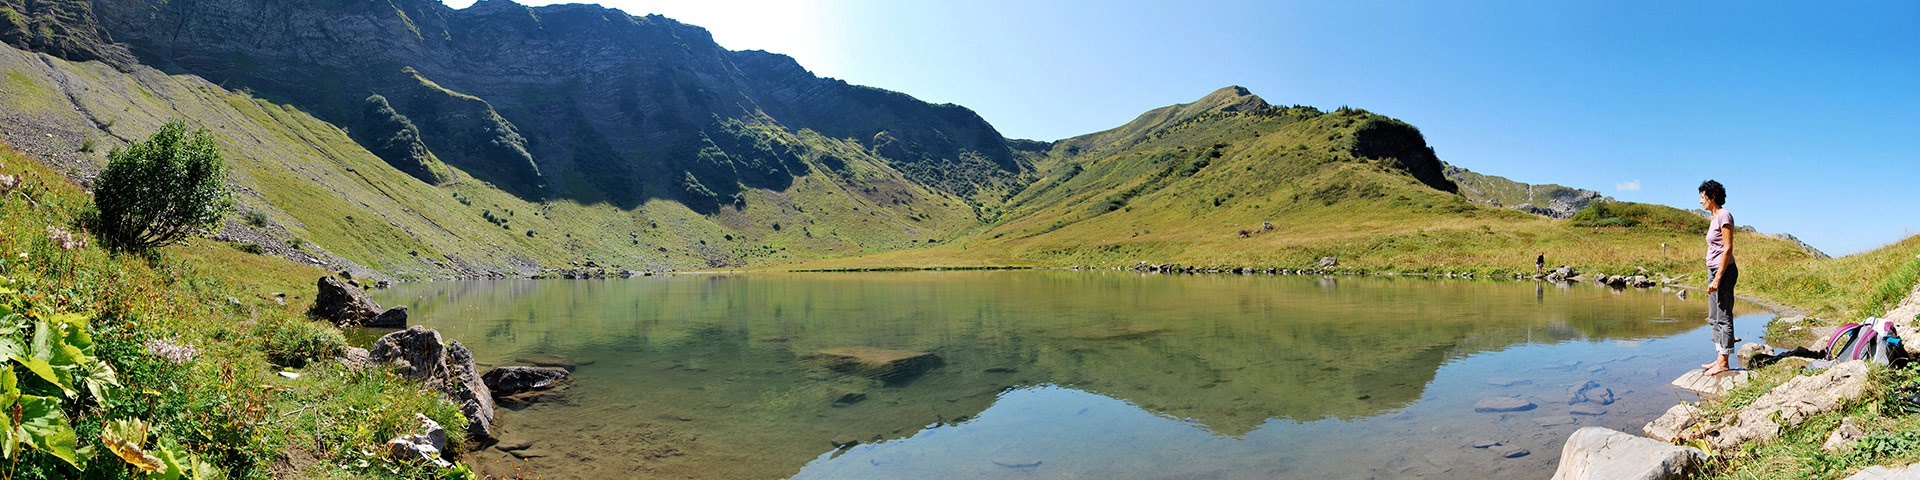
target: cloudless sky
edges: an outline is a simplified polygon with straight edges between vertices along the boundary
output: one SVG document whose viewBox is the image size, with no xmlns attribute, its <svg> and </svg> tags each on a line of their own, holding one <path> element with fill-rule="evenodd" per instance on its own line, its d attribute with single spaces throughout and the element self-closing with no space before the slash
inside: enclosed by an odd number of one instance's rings
<svg viewBox="0 0 1920 480">
<path fill-rule="evenodd" d="M 1709 177 L 1726 183 L 1737 222 L 1768 232 L 1788 232 L 1836 256 L 1864 251 L 1920 233 L 1920 55 L 1920 2 L 1640 1 L 1056 1 L 972 0 L 856 1 L 600 0 L 634 15 L 656 13 L 708 29 L 723 47 L 787 53 L 815 74 L 907 93 L 923 100 L 969 106 L 1008 137 L 1054 140 L 1115 127 L 1151 108 L 1190 101 L 1226 85 L 1243 85 L 1271 103 L 1312 105 L 1327 110 L 1347 105 L 1398 118 L 1418 126 L 1443 160 L 1460 167 L 1531 183 L 1555 183 L 1598 191 L 1618 199 L 1698 209 L 1696 186 Z M 443 0 L 462 9 L 473 0 Z M 524 4 L 576 3 L 529 0 Z"/>
</svg>

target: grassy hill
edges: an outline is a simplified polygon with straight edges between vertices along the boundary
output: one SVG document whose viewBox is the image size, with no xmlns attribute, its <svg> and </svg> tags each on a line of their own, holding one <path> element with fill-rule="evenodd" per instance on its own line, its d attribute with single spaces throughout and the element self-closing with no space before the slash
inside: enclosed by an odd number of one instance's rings
<svg viewBox="0 0 1920 480">
<path fill-rule="evenodd" d="M 1192 103 L 1155 110 L 1120 128 L 1060 141 L 1040 164 L 1045 175 L 1014 197 L 1000 220 L 976 235 L 933 248 L 808 263 L 807 267 L 1042 265 L 1130 266 L 1139 262 L 1231 267 L 1313 268 L 1321 257 L 1337 257 L 1341 269 L 1406 272 L 1532 273 L 1535 256 L 1545 253 L 1550 265 L 1570 265 L 1617 275 L 1643 269 L 1681 274 L 1705 271 L 1697 255 L 1701 226 L 1685 211 L 1654 205 L 1620 204 L 1615 210 L 1641 221 L 1559 220 L 1476 203 L 1451 191 L 1459 186 L 1437 174 L 1442 167 L 1415 128 L 1390 118 L 1355 108 L 1326 112 L 1306 106 L 1273 107 L 1242 89 L 1230 86 Z M 1790 262 L 1808 258 L 1798 247 L 1775 239 L 1753 236 L 1740 246 L 1743 260 Z"/>
</svg>

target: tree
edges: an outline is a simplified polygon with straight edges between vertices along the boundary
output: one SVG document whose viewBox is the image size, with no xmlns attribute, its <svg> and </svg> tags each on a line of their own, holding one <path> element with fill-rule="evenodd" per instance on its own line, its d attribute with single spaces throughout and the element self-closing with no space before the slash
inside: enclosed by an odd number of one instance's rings
<svg viewBox="0 0 1920 480">
<path fill-rule="evenodd" d="M 200 231 L 216 227 L 233 204 L 222 157 L 209 131 L 204 128 L 189 132 L 183 120 L 172 120 L 146 140 L 109 152 L 109 163 L 99 177 L 95 190 L 95 210 L 91 224 L 105 247 L 120 251 L 142 251 L 180 241 Z"/>
</svg>

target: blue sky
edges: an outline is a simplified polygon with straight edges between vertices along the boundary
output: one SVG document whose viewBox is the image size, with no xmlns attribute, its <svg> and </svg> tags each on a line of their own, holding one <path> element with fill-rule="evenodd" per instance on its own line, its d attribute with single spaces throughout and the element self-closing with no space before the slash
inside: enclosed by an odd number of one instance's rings
<svg viewBox="0 0 1920 480">
<path fill-rule="evenodd" d="M 1116 127 L 1148 109 L 1193 100 L 1224 85 L 1243 85 L 1271 103 L 1363 108 L 1417 125 L 1442 159 L 1464 168 L 1532 183 L 1556 183 L 1599 191 L 1618 199 L 1694 208 L 1698 182 L 1712 177 L 1726 184 L 1737 221 L 1770 232 L 1789 232 L 1836 256 L 1868 250 L 1920 232 L 1920 2 L 1660 2 L 1090 1 L 677 1 L 606 0 L 597 3 L 639 15 L 657 13 L 709 29 L 723 47 L 787 53 L 816 74 L 903 92 L 927 101 L 960 104 L 975 110 L 1009 137 L 1052 140 Z M 471 0 L 445 0 L 458 9 Z"/>
</svg>

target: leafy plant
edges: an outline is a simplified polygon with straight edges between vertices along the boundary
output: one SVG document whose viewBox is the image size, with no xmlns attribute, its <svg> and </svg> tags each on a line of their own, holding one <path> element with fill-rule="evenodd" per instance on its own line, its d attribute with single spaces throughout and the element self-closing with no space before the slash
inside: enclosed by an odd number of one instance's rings
<svg viewBox="0 0 1920 480">
<path fill-rule="evenodd" d="M 347 343 L 340 331 L 322 323 L 298 319 L 288 319 L 280 321 L 266 322 L 259 327 L 264 343 L 263 348 L 269 361 L 275 364 L 296 368 L 303 367 L 312 361 L 336 357 L 346 350 Z"/>
<path fill-rule="evenodd" d="M 105 245 L 112 249 L 126 251 L 142 251 L 179 241 L 199 231 L 217 226 L 220 218 L 232 209 L 231 191 L 225 184 L 227 178 L 222 157 L 209 132 L 204 128 L 189 132 L 184 122 L 176 120 L 165 124 L 147 140 L 109 153 L 109 163 L 100 176 L 95 193 L 96 208 L 91 223 Z"/>
</svg>

